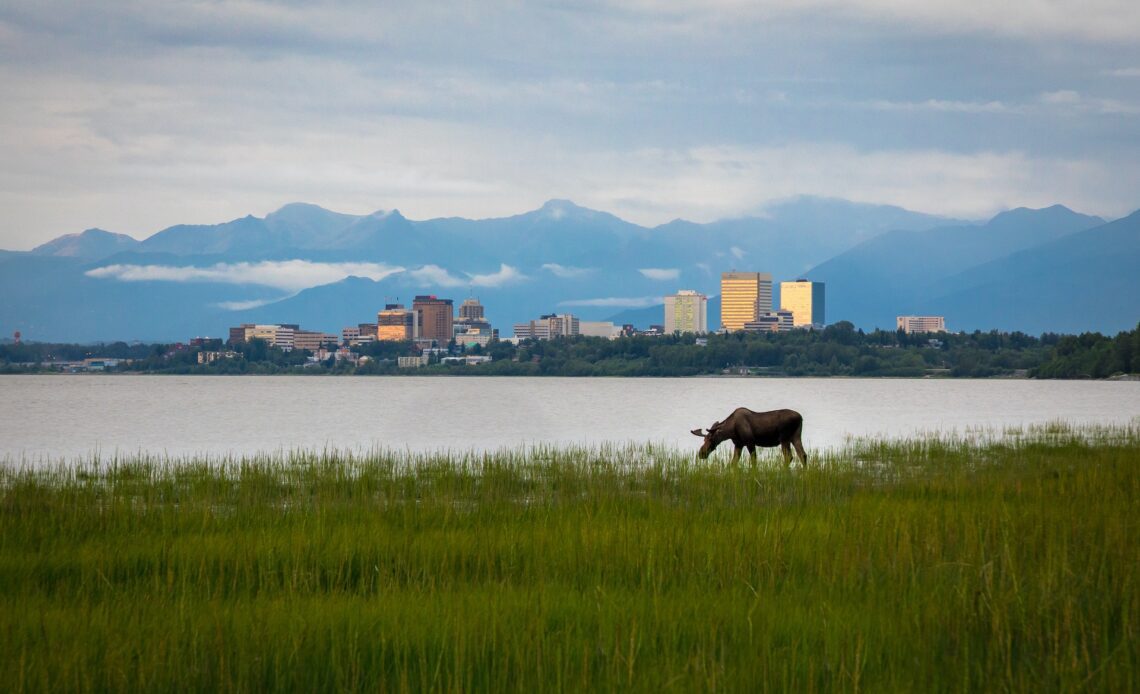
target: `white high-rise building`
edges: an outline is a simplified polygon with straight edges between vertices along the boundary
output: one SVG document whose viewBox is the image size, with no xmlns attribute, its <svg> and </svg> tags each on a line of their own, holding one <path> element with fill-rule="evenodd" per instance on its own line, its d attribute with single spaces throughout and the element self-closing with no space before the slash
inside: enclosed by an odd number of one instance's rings
<svg viewBox="0 0 1140 694">
<path fill-rule="evenodd" d="M 675 332 L 702 334 L 708 332 L 707 315 L 707 305 L 708 297 L 693 290 L 679 290 L 677 294 L 664 297 L 665 302 L 664 309 L 665 314 L 664 325 L 664 334 L 671 334 Z"/>
</svg>

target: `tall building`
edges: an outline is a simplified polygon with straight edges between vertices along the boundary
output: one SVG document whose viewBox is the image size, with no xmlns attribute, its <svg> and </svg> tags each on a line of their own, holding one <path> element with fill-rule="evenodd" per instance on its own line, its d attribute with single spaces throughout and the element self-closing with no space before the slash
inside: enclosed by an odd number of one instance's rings
<svg viewBox="0 0 1140 694">
<path fill-rule="evenodd" d="M 760 314 L 772 311 L 772 278 L 770 273 L 748 272 L 731 272 L 721 273 L 721 320 L 722 328 L 728 331 L 743 331 L 745 322 L 754 321 Z"/>
<path fill-rule="evenodd" d="M 692 290 L 679 290 L 677 294 L 664 297 L 665 301 L 665 313 L 664 330 L 665 334 L 671 334 L 675 332 L 700 334 L 708 332 L 707 315 L 707 296 Z"/>
<path fill-rule="evenodd" d="M 780 282 L 780 308 L 791 311 L 793 315 L 793 322 L 795 327 L 805 327 L 815 325 L 821 326 L 825 324 L 825 283 L 811 281 L 804 279 L 799 279 L 793 282 Z"/>
<path fill-rule="evenodd" d="M 946 332 L 945 324 L 945 320 L 943 316 L 897 316 L 897 329 L 902 330 L 907 333 Z"/>
<path fill-rule="evenodd" d="M 484 308 L 477 298 L 471 297 L 464 300 L 458 308 L 459 319 L 480 320 L 484 318 Z"/>
<path fill-rule="evenodd" d="M 413 309 L 417 315 L 418 338 L 424 340 L 434 340 L 438 345 L 445 346 L 453 339 L 453 301 L 449 299 L 441 299 L 433 295 L 421 295 L 415 297 L 413 301 Z"/>
<path fill-rule="evenodd" d="M 462 302 L 458 309 L 459 314 L 453 324 L 453 331 L 457 344 L 469 345 L 474 344 L 486 344 L 495 338 L 494 330 L 484 314 L 484 308 L 476 298 L 468 298 Z"/>
<path fill-rule="evenodd" d="M 382 341 L 409 341 L 414 339 L 418 336 L 417 327 L 416 312 L 405 308 L 402 304 L 386 304 L 385 309 L 379 312 L 377 316 L 377 324 L 376 339 Z"/>
</svg>

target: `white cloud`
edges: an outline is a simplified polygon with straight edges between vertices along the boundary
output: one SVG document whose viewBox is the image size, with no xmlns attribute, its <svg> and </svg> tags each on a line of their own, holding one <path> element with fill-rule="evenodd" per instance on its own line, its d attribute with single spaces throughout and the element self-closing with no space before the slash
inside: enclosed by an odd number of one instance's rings
<svg viewBox="0 0 1140 694">
<path fill-rule="evenodd" d="M 470 284 L 476 287 L 497 287 L 526 280 L 527 277 L 514 268 L 505 264 L 501 264 L 498 272 L 486 274 L 469 274 Z"/>
<path fill-rule="evenodd" d="M 221 263 L 204 267 L 155 265 L 115 264 L 88 270 L 85 275 L 95 278 L 128 281 L 209 282 L 268 286 L 290 292 L 339 281 L 349 276 L 364 277 L 378 281 L 404 269 L 379 263 L 324 263 L 301 260 L 255 262 Z"/>
<path fill-rule="evenodd" d="M 417 269 L 408 271 L 408 275 L 424 286 L 436 286 L 448 288 L 458 287 L 467 285 L 469 283 L 463 279 L 450 274 L 446 269 L 434 264 L 429 264 Z"/>
<path fill-rule="evenodd" d="M 547 270 L 556 276 L 563 279 L 570 279 L 582 277 L 591 274 L 597 270 L 593 268 L 585 268 L 569 266 L 565 266 L 555 263 L 545 263 L 540 268 Z"/>
<path fill-rule="evenodd" d="M 225 310 L 238 311 L 256 308 L 272 303 L 279 299 L 268 299 L 266 300 L 233 301 L 219 302 L 215 305 Z"/>
<path fill-rule="evenodd" d="M 661 268 L 644 268 L 637 271 L 649 279 L 659 281 L 676 280 L 680 274 L 680 269 L 671 268 L 667 269 Z"/>
<path fill-rule="evenodd" d="M 966 113 L 1006 113 L 1019 110 L 1000 101 L 986 101 L 986 102 L 928 99 L 923 101 L 902 101 L 876 100 L 865 103 L 869 108 L 882 111 L 895 111 L 918 112 L 922 111 L 937 112 Z"/>
<path fill-rule="evenodd" d="M 408 271 L 408 275 L 422 286 L 435 286 L 447 288 L 464 287 L 496 287 L 525 280 L 528 278 L 510 265 L 501 264 L 499 270 L 493 273 L 479 274 L 466 273 L 466 278 L 456 276 L 443 267 L 433 264 L 428 264 L 416 269 Z"/>
<path fill-rule="evenodd" d="M 736 246 L 732 246 L 730 249 L 730 253 L 738 260 L 743 259 L 746 253 L 744 250 Z"/>
<path fill-rule="evenodd" d="M 640 308 L 664 304 L 663 298 L 658 296 L 644 296 L 640 297 L 612 297 L 589 299 L 576 299 L 559 302 L 558 306 L 575 307 L 611 307 Z"/>
<path fill-rule="evenodd" d="M 1140 77 L 1140 67 L 1128 67 L 1126 68 L 1120 68 L 1107 71 L 1107 74 L 1117 77 Z"/>
<path fill-rule="evenodd" d="M 984 0 L 927 0 L 921 3 L 902 0 L 803 0 L 793 3 L 780 0 L 611 0 L 625 9 L 635 8 L 643 13 L 642 19 L 677 34 L 712 33 L 733 25 L 799 20 L 856 22 L 875 25 L 899 25 L 936 35 L 955 34 L 977 34 L 1034 38 L 1042 35 L 1108 41 L 1126 41 L 1135 36 L 1135 27 L 1140 25 L 1140 10 L 1132 0 L 1095 0 L 1088 2 L 1043 2 L 1039 0 L 1007 0 L 1003 2 Z"/>
<path fill-rule="evenodd" d="M 1131 115 L 1140 114 L 1140 104 L 1124 102 L 1114 99 L 1087 96 L 1073 90 L 1060 90 L 1044 93 L 1040 96 L 1040 100 L 1043 104 L 1068 109 L 1075 113 L 1120 114 Z"/>
</svg>

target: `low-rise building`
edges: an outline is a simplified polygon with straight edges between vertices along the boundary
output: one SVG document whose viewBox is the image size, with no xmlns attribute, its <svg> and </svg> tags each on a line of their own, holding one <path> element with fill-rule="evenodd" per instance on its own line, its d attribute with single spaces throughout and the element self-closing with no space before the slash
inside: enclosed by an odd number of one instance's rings
<svg viewBox="0 0 1140 694">
<path fill-rule="evenodd" d="M 611 321 L 579 321 L 579 334 L 584 336 L 595 337 L 602 337 L 611 340 L 621 336 L 622 328 L 616 325 Z"/>
<path fill-rule="evenodd" d="M 197 358 L 198 364 L 209 364 L 224 359 L 232 359 L 240 357 L 240 353 L 233 351 L 210 351 L 204 350 L 198 352 Z"/>
<path fill-rule="evenodd" d="M 792 330 L 794 326 L 794 316 L 792 311 L 783 309 L 761 312 L 755 320 L 746 322 L 743 327 L 746 332 L 787 332 Z"/>
<path fill-rule="evenodd" d="M 897 316 L 897 329 L 902 330 L 906 333 L 923 333 L 946 332 L 945 321 L 943 316 Z"/>
<path fill-rule="evenodd" d="M 399 356 L 397 362 L 399 368 L 417 368 L 428 365 L 429 360 L 429 356 L 426 354 L 419 356 Z"/>
<path fill-rule="evenodd" d="M 484 355 L 467 355 L 463 356 L 449 356 L 441 359 L 441 364 L 455 364 L 471 366 L 489 362 L 492 361 L 492 357 Z"/>
<path fill-rule="evenodd" d="M 515 336 L 521 339 L 546 340 L 561 337 L 574 336 L 580 334 L 580 320 L 572 314 L 549 314 L 541 316 L 538 320 L 532 320 L 526 323 L 515 324 L 514 329 Z"/>
<path fill-rule="evenodd" d="M 335 347 L 339 341 L 339 337 L 333 334 L 316 331 L 296 330 L 294 333 L 294 349 L 303 350 L 314 352 L 325 346 L 331 346 Z"/>
</svg>

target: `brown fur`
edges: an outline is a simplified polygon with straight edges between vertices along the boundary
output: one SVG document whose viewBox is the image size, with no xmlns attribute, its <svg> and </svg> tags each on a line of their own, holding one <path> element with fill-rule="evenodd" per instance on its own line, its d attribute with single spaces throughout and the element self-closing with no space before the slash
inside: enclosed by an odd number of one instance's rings
<svg viewBox="0 0 1140 694">
<path fill-rule="evenodd" d="M 703 460 L 723 441 L 731 440 L 736 448 L 731 462 L 736 463 L 745 447 L 749 450 L 753 465 L 756 461 L 756 446 L 768 447 L 781 446 L 786 465 L 790 465 L 792 445 L 802 464 L 806 465 L 807 460 L 801 440 L 803 418 L 797 411 L 786 409 L 762 412 L 756 412 L 743 408 L 738 408 L 724 420 L 714 423 L 705 434 L 699 429 L 691 430 L 693 434 L 705 438 L 698 455 Z"/>
</svg>

